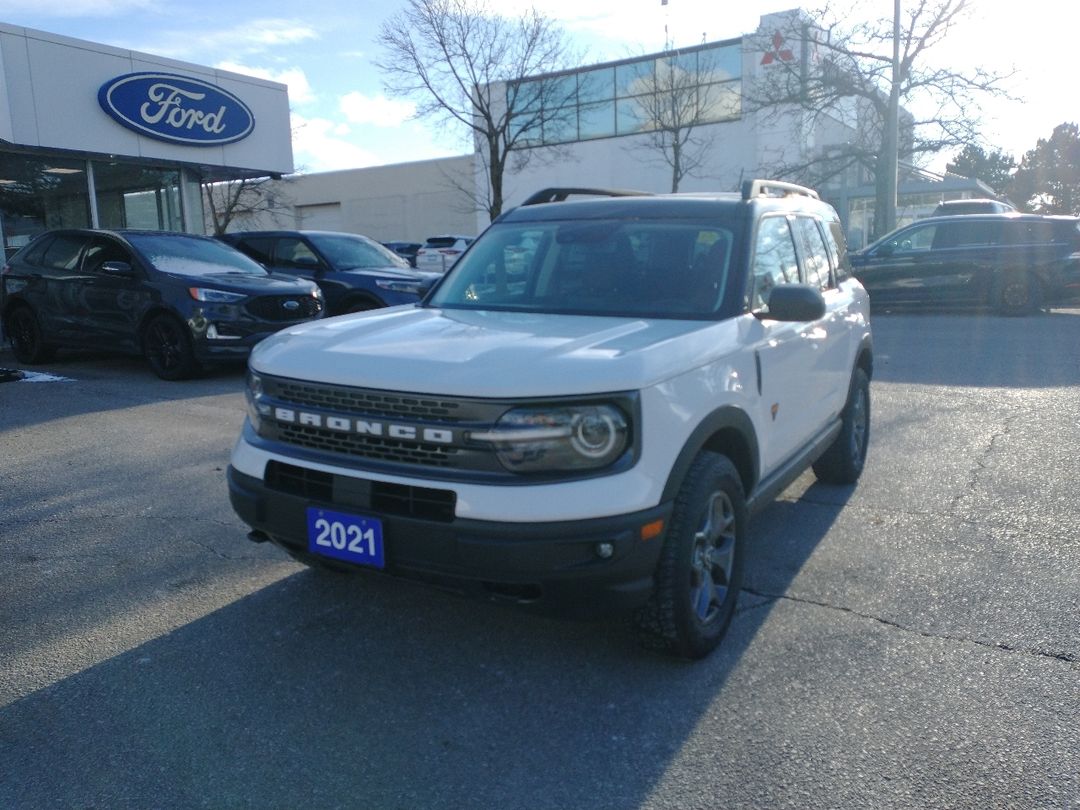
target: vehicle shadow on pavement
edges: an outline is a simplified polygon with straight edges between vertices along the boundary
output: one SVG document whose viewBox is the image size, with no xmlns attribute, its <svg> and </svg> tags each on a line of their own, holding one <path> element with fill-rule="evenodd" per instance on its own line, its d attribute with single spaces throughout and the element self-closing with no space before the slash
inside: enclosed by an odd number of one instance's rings
<svg viewBox="0 0 1080 810">
<path fill-rule="evenodd" d="M 825 535 L 854 490 L 815 484 L 755 516 L 745 591 L 728 638 L 710 658 L 691 664 L 639 649 L 625 624 L 556 621 L 383 578 L 301 570 L 168 633 L 0 708 L 0 806 L 486 808 L 624 808 L 640 806 L 680 769 L 673 764 L 702 722 L 733 735 L 707 746 L 709 780 L 724 781 L 736 796 L 754 768 L 752 701 L 726 695 L 731 676 L 772 678 L 745 657 L 799 571 Z"/>
</svg>

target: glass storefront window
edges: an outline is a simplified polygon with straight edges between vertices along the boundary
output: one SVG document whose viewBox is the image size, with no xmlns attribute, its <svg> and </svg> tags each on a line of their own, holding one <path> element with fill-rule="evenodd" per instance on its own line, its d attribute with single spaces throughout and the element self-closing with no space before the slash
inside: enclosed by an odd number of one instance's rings
<svg viewBox="0 0 1080 810">
<path fill-rule="evenodd" d="M 607 137 L 615 134 L 615 102 L 608 101 L 603 103 L 582 105 L 579 111 L 579 136 L 582 140 Z"/>
<path fill-rule="evenodd" d="M 609 101 L 614 98 L 614 70 L 610 68 L 585 71 L 579 75 L 579 85 L 578 89 L 579 101 L 583 104 L 594 102 Z"/>
<path fill-rule="evenodd" d="M 179 185 L 179 170 L 154 168 L 127 164 L 93 161 L 93 168 L 99 226 L 103 228 L 126 228 L 182 231 L 184 226 Z"/>
<path fill-rule="evenodd" d="M 622 98 L 648 92 L 654 83 L 654 76 L 655 60 L 651 59 L 643 61 L 630 63 L 616 66 L 616 89 L 618 97 Z"/>
<path fill-rule="evenodd" d="M 11 255 L 30 241 L 32 237 L 48 229 L 71 227 L 86 227 L 90 225 L 89 195 L 85 161 L 59 158 L 47 158 L 15 153 L 0 153 L 0 233 L 6 257 Z"/>
</svg>

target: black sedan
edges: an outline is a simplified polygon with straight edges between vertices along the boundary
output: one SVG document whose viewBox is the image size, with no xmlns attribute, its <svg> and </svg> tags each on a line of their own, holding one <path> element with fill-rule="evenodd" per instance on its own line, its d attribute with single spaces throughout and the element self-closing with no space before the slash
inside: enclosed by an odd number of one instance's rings
<svg viewBox="0 0 1080 810">
<path fill-rule="evenodd" d="M 174 380 L 193 376 L 205 362 L 245 358 L 258 341 L 284 327 L 323 316 L 325 307 L 320 289 L 309 281 L 271 274 L 254 261 L 216 239 L 188 234 L 130 230 L 118 231 L 66 230 L 43 233 L 12 257 L 0 272 L 0 313 L 4 331 L 20 363 L 33 364 L 47 361 L 59 347 L 84 347 L 144 355 L 159 378 Z"/>
</svg>

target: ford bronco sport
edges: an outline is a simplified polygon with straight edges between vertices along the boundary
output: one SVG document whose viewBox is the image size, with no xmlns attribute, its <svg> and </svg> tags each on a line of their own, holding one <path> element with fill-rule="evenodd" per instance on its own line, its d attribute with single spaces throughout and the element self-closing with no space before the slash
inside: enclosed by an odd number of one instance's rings
<svg viewBox="0 0 1080 810">
<path fill-rule="evenodd" d="M 748 542 L 748 517 L 811 466 L 820 480 L 850 485 L 863 469 L 869 435 L 872 353 L 867 294 L 849 273 L 838 215 L 810 189 L 768 181 L 748 181 L 740 193 L 654 195 L 569 189 L 547 189 L 495 221 L 421 303 L 293 327 L 259 345 L 249 361 L 247 418 L 228 469 L 231 501 L 257 541 L 270 540 L 307 565 L 374 570 L 549 610 L 590 615 L 614 608 L 631 612 L 645 640 L 683 657 L 703 657 L 719 643 L 734 613 Z"/>
</svg>

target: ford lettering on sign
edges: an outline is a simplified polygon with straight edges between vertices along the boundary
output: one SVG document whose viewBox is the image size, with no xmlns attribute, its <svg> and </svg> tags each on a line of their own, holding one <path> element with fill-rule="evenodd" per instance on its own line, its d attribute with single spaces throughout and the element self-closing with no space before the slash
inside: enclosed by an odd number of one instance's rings
<svg viewBox="0 0 1080 810">
<path fill-rule="evenodd" d="M 235 142 L 247 137 L 254 129 L 254 117 L 250 109 L 239 98 L 217 86 L 192 78 L 167 73 L 141 72 L 119 76 L 102 85 L 98 94 L 100 106 L 121 125 L 147 136 L 169 142 L 195 146 L 213 146 Z"/>
</svg>

